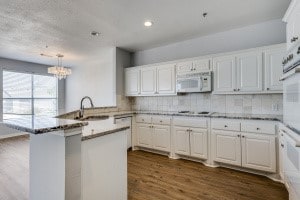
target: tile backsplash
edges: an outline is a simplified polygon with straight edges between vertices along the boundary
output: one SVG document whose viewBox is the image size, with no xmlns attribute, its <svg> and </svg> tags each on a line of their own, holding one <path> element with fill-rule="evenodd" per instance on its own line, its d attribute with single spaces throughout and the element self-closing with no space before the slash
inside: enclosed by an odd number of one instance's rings
<svg viewBox="0 0 300 200">
<path fill-rule="evenodd" d="M 244 95 L 216 95 L 201 93 L 193 93 L 191 94 L 182 95 L 176 96 L 154 97 L 137 97 L 131 98 L 131 105 L 133 110 L 154 111 L 181 111 L 185 110 L 197 112 L 204 111 L 224 113 L 234 113 L 257 114 L 269 114 L 282 115 L 283 111 L 283 98 L 282 94 L 266 94 Z"/>
</svg>

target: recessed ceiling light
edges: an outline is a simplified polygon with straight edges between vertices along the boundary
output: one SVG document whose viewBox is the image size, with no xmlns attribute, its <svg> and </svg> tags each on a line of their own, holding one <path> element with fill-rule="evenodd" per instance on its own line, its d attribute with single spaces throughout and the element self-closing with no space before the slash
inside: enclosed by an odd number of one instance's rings
<svg viewBox="0 0 300 200">
<path fill-rule="evenodd" d="M 100 33 L 96 31 L 92 31 L 91 34 L 93 36 L 99 36 L 100 34 Z"/>
<path fill-rule="evenodd" d="M 144 24 L 144 26 L 149 27 L 150 27 L 154 24 L 153 23 L 152 21 L 145 21 Z"/>
</svg>

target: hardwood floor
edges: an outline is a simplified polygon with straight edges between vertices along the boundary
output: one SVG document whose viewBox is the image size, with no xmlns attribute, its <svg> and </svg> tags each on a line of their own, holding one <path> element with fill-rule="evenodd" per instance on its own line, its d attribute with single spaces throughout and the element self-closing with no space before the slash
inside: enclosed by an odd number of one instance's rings
<svg viewBox="0 0 300 200">
<path fill-rule="evenodd" d="M 20 136 L 15 138 L 1 139 L 0 142 L 0 200 L 28 200 L 29 186 L 29 136 Z"/>
<path fill-rule="evenodd" d="M 128 199 L 131 200 L 195 200 L 197 199 L 202 200 L 230 199 L 243 200 L 275 200 L 288 199 L 288 194 L 283 185 L 264 177 L 222 168 L 212 168 L 206 167 L 201 164 L 183 160 L 173 160 L 166 157 L 140 151 L 128 152 Z M 0 200 L 28 200 L 28 185 L 29 139 L 25 136 L 21 137 L 0 140 Z"/>
<path fill-rule="evenodd" d="M 164 156 L 138 151 L 128 153 L 128 181 L 129 189 L 128 191 L 130 200 L 180 200 L 218 200 L 223 199 L 234 200 L 279 200 L 288 199 L 288 194 L 283 184 L 275 182 L 265 177 L 232 170 L 223 168 L 213 168 L 207 167 L 199 163 L 183 160 L 173 160 Z"/>
</svg>

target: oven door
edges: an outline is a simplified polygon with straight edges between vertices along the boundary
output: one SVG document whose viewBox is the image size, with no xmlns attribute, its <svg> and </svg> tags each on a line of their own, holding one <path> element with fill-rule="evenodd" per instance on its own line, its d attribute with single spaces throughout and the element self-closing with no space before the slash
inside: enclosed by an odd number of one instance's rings
<svg viewBox="0 0 300 200">
<path fill-rule="evenodd" d="M 284 173 L 287 189 L 288 189 L 290 198 L 288 199 L 295 200 L 299 200 L 300 198 L 300 147 L 297 146 L 297 141 L 288 133 L 287 132 L 284 136 L 286 147 L 285 145 L 284 160 Z"/>
<path fill-rule="evenodd" d="M 283 107 L 283 111 L 284 123 L 297 130 L 300 130 L 300 79 L 300 73 L 296 73 L 284 80 L 283 85 L 283 102 L 284 106 Z"/>
<path fill-rule="evenodd" d="M 203 86 L 201 77 L 192 77 L 188 78 L 179 78 L 178 77 L 177 82 L 176 89 L 177 87 L 177 92 L 181 93 L 194 92 L 201 92 Z"/>
</svg>

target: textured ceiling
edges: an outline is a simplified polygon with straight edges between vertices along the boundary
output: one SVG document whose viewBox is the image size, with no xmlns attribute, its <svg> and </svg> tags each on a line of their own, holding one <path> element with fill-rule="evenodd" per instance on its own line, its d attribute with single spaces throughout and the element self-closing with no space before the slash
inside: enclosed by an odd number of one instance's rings
<svg viewBox="0 0 300 200">
<path fill-rule="evenodd" d="M 0 57 L 4 57 L 46 64 L 51 64 L 55 63 L 55 58 L 47 58 L 39 56 L 40 53 L 54 55 L 59 52 L 65 54 L 65 62 L 70 65 L 76 65 L 77 60 L 88 59 L 91 55 L 95 56 L 100 49 L 109 46 L 117 46 L 132 51 L 147 49 L 171 43 L 252 24 L 274 19 L 282 18 L 291 0 L 0 0 Z M 152 20 L 155 24 L 150 28 L 143 27 L 143 22 L 148 19 Z M 94 30 L 101 32 L 101 37 L 91 37 L 90 32 Z M 208 12 L 207 19 L 202 17 L 202 12 Z"/>
</svg>

